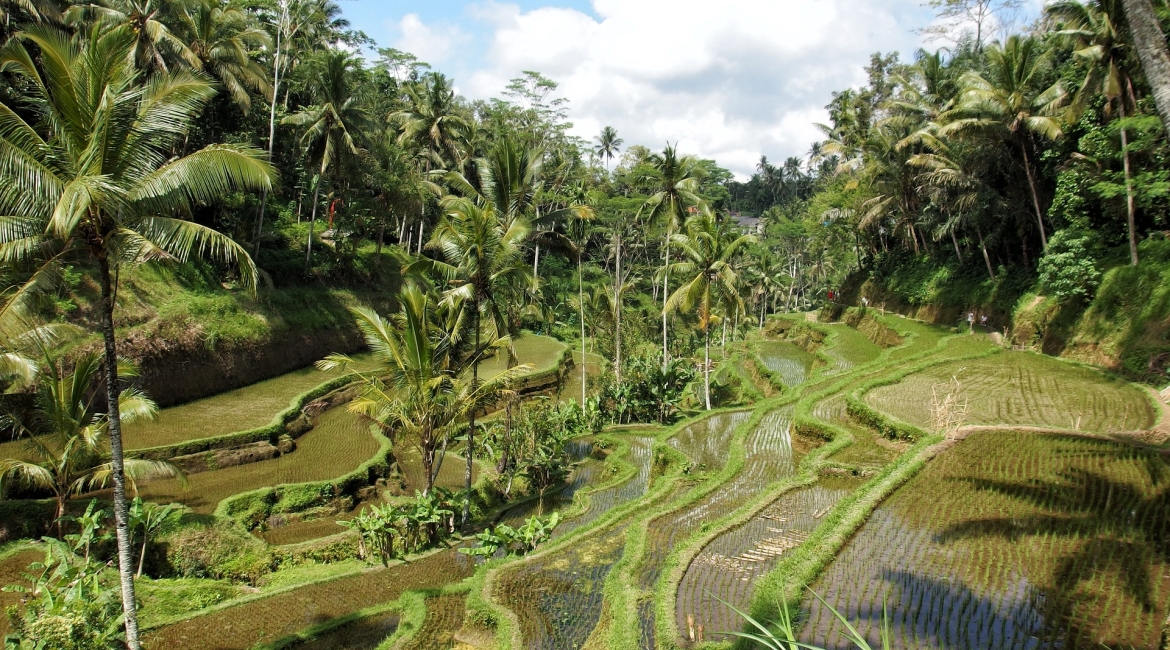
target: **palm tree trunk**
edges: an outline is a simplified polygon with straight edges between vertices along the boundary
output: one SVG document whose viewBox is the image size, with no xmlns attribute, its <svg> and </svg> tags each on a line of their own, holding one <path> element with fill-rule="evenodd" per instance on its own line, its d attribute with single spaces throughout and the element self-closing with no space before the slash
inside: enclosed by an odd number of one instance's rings
<svg viewBox="0 0 1170 650">
<path fill-rule="evenodd" d="M 470 410 L 469 427 L 467 438 L 465 483 L 466 492 L 463 505 L 461 523 L 461 528 L 466 532 L 470 518 L 470 499 L 473 475 L 474 441 L 476 410 L 473 406 Z M 473 302 L 473 308 L 475 312 L 475 341 L 473 366 L 472 389 L 473 393 L 478 387 L 478 368 L 480 357 L 480 316 L 478 296 Z"/>
<path fill-rule="evenodd" d="M 704 381 L 705 387 L 705 404 L 707 412 L 711 410 L 710 389 L 710 342 L 709 319 L 704 328 L 705 347 Z"/>
<path fill-rule="evenodd" d="M 987 250 L 981 233 L 981 229 L 977 226 L 976 228 L 980 246 L 985 263 L 991 279 L 992 281 L 996 280 L 994 274 Z"/>
<path fill-rule="evenodd" d="M 1128 149 L 1127 132 L 1125 128 L 1120 128 L 1120 135 L 1123 157 L 1123 165 L 1126 189 L 1127 207 L 1127 221 L 1131 259 L 1131 265 L 1137 266 L 1139 261 L 1135 219 L 1135 199 L 1131 175 L 1130 159 Z M 1124 101 L 1120 101 L 1120 118 L 1124 120 L 1125 114 Z"/>
<path fill-rule="evenodd" d="M 98 254 L 101 289 L 101 320 L 105 357 L 104 361 L 109 433 L 114 489 L 114 508 L 117 544 L 118 568 L 122 597 L 127 646 L 132 650 L 140 650 L 134 579 L 132 572 L 132 554 L 125 487 L 125 476 L 119 400 L 116 340 L 113 319 L 114 301 L 109 262 L 105 252 L 100 250 Z"/>
<path fill-rule="evenodd" d="M 533 271 L 533 275 L 534 279 L 539 279 L 538 270 L 540 255 L 540 246 L 538 242 L 535 246 L 534 255 Z"/>
<path fill-rule="evenodd" d="M 581 380 L 582 384 L 581 401 L 582 414 L 586 414 L 586 385 L 587 381 L 586 364 L 586 340 L 583 293 L 583 278 L 581 258 L 579 252 L 578 257 L 579 301 L 579 313 L 581 336 Z"/>
<path fill-rule="evenodd" d="M 267 160 L 271 164 L 274 148 L 276 100 L 279 88 L 282 45 L 282 39 L 287 21 L 288 7 L 287 0 L 280 1 L 281 9 L 281 21 L 278 27 L 275 48 L 274 69 L 273 74 L 274 80 L 270 105 L 269 136 L 267 154 Z M 264 188 L 262 192 L 262 199 L 256 228 L 253 258 L 258 258 L 268 195 L 268 189 Z"/>
<path fill-rule="evenodd" d="M 615 236 L 616 248 L 616 259 L 614 297 L 615 327 L 615 352 L 614 367 L 615 377 L 620 383 L 621 375 L 621 294 L 622 277 L 621 254 L 621 236 L 620 233 Z"/>
<path fill-rule="evenodd" d="M 662 321 L 663 347 L 663 367 L 665 368 L 669 361 L 668 344 L 668 325 L 666 304 L 669 298 L 669 261 L 670 257 L 669 238 L 669 229 L 665 249 L 665 263 L 663 275 L 663 293 L 662 298 L 663 302 Z"/>
<path fill-rule="evenodd" d="M 960 262 L 964 260 L 956 237 L 954 228 L 951 228 L 950 234 L 956 253 Z"/>
<path fill-rule="evenodd" d="M 1156 107 L 1165 128 L 1170 132 L 1170 50 L 1153 5 L 1150 0 L 1121 0 L 1143 70 L 1153 92 Z"/>
<path fill-rule="evenodd" d="M 1046 234 L 1043 222 L 1043 218 L 1035 182 L 1028 155 L 1027 154 L 1025 142 L 1021 139 L 1020 145 L 1029 186 L 1040 233 L 1043 248 L 1047 248 L 1047 241 Z"/>
<path fill-rule="evenodd" d="M 321 180 L 319 177 L 314 191 L 310 222 L 309 223 L 305 264 L 305 274 L 309 274 L 311 259 L 311 254 L 312 242 L 314 234 L 315 221 L 319 199 L 320 185 Z"/>
</svg>

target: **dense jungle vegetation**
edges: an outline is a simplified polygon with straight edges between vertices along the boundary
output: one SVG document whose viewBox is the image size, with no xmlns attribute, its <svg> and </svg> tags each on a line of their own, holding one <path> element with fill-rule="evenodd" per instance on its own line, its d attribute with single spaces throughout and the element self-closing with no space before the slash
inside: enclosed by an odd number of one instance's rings
<svg viewBox="0 0 1170 650">
<path fill-rule="evenodd" d="M 1169 9 L 1151 0 L 1057 0 L 1026 27 L 987 35 L 1007 1 L 947 0 L 933 3 L 944 20 L 973 11 L 978 29 L 947 32 L 953 48 L 872 55 L 866 85 L 833 93 L 821 142 L 777 165 L 763 155 L 749 180 L 667 143 L 626 143 L 612 126 L 588 141 L 572 135 L 572 107 L 540 71 L 522 71 L 495 99 L 472 101 L 455 93 L 455 81 L 408 52 L 379 48 L 326 0 L 6 0 L 0 8 L 0 259 L 6 288 L 0 313 L 0 368 L 7 383 L 0 484 L 17 537 L 46 534 L 12 617 L 6 648 L 141 648 L 140 604 L 161 636 L 179 627 L 184 613 L 238 597 L 241 583 L 264 594 L 330 576 L 375 581 L 352 568 L 377 563 L 419 571 L 418 589 L 354 582 L 353 593 L 375 594 L 422 635 L 422 600 L 486 635 L 529 637 L 540 607 L 525 589 L 562 570 L 543 558 L 512 573 L 506 562 L 628 517 L 642 517 L 627 539 L 612 534 L 572 552 L 602 568 L 595 587 L 618 612 L 605 619 L 595 598 L 569 626 L 582 644 L 601 619 L 615 647 L 634 647 L 625 630 L 646 629 L 662 648 L 713 603 L 696 591 L 711 575 L 689 572 L 673 537 L 692 545 L 712 533 L 693 517 L 756 517 L 770 486 L 810 489 L 822 471 L 850 476 L 809 497 L 814 516 L 768 560 L 813 540 L 776 566 L 812 581 L 876 505 L 925 462 L 927 444 L 959 428 L 887 387 L 937 363 L 986 358 L 1013 344 L 1094 363 L 1151 386 L 1164 381 L 1170 358 L 1170 152 L 1165 135 L 1170 115 Z M 298 382 L 291 407 L 263 426 L 206 422 L 225 429 L 141 444 L 124 437 L 160 415 L 148 381 L 134 381 L 143 360 L 176 347 L 211 350 L 271 340 L 274 332 L 358 330 L 369 355 L 335 353 L 319 361 L 323 384 Z M 1085 412 L 1084 426 L 1109 432 L 1151 429 L 1159 420 L 1142 391 L 1091 372 L 1021 360 L 1016 375 L 1071 376 L 1067 396 L 1111 403 Z M 267 525 L 318 508 L 328 519 L 340 498 L 349 499 L 343 541 L 303 552 L 270 549 Z M 973 410 L 981 424 L 1083 429 L 1064 401 L 1048 400 L 1040 422 L 997 419 L 995 405 Z M 956 343 L 924 325 L 896 323 L 887 310 L 973 331 L 981 321 L 999 342 Z M 678 442 L 667 425 L 715 411 L 706 442 Z M 525 393 L 564 383 L 569 372 L 580 376 L 562 403 L 532 406 Z M 1150 514 L 1143 558 L 1165 558 L 1164 519 Z M 1089 637 L 1070 600 L 1061 633 L 1075 645 Z M 253 483 L 229 472 L 225 449 L 257 463 Z M 759 640 L 779 649 L 798 634 L 781 606 L 781 627 Z M 1167 494 L 1155 477 L 1126 499 L 1158 503 Z M 791 588 L 760 572 L 761 596 L 791 598 Z M 639 497 L 678 501 L 676 510 L 633 511 Z M 734 592 L 737 607 L 765 616 L 753 594 Z M 837 502 L 829 542 L 812 530 Z M 783 406 L 736 419 L 721 407 Z M 402 477 L 400 493 L 380 498 L 389 477 Z M 811 323 L 798 313 L 816 311 L 839 327 Z M 855 439 L 857 458 L 828 460 Z M 881 437 L 836 421 L 847 414 Z M 543 512 L 553 491 L 566 509 Z M 479 580 L 457 589 L 437 578 Z M 627 544 L 650 560 L 626 561 Z"/>
</svg>

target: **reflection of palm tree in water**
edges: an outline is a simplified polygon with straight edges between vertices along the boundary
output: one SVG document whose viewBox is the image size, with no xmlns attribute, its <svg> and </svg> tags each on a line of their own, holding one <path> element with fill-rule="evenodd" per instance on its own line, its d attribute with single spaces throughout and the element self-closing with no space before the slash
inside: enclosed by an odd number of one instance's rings
<svg viewBox="0 0 1170 650">
<path fill-rule="evenodd" d="M 1103 606 L 1103 594 L 1084 591 L 1084 586 L 1108 571 L 1120 576 L 1120 588 L 1148 614 L 1161 614 L 1167 607 L 1166 598 L 1157 596 L 1158 588 L 1151 576 L 1151 566 L 1170 565 L 1170 469 L 1156 452 L 1129 447 L 1118 449 L 1115 441 L 1085 441 L 1101 447 L 1089 455 L 1098 461 L 1093 464 L 1101 468 L 1110 458 L 1143 468 L 1145 476 L 1133 482 L 1122 476 L 1113 477 L 1080 467 L 1061 471 L 1057 480 L 1004 481 L 972 478 L 966 480 L 978 488 L 1015 498 L 1038 510 L 1027 517 L 991 517 L 966 521 L 949 527 L 938 538 L 943 542 L 975 537 L 999 536 L 1015 543 L 1031 537 L 1084 540 L 1074 551 L 1059 559 L 1047 585 L 1040 585 L 1042 597 L 1037 604 L 1045 614 L 1046 628 L 1042 637 L 1069 647 L 1101 647 L 1084 612 L 1092 612 L 1094 617 L 1106 617 L 1119 613 Z M 1165 647 L 1170 626 L 1170 617 L 1163 626 L 1161 647 Z"/>
</svg>

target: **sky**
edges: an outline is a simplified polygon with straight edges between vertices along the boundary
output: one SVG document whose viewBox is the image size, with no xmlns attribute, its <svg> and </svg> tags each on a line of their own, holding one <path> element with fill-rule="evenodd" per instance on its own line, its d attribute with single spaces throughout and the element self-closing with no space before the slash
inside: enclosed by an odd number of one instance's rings
<svg viewBox="0 0 1170 650">
<path fill-rule="evenodd" d="M 828 121 L 825 107 L 834 90 L 865 84 L 864 68 L 873 52 L 899 51 L 905 61 L 924 43 L 914 30 L 931 23 L 932 13 L 917 0 L 527 0 L 516 2 L 446 0 L 340 0 L 345 17 L 380 45 L 409 51 L 454 79 L 457 92 L 472 99 L 498 98 L 510 79 L 535 69 L 560 84 L 557 93 L 568 100 L 573 134 L 592 141 L 604 125 L 613 126 L 627 146 L 638 143 L 659 151 L 669 141 L 685 153 L 713 159 L 742 178 L 752 174 L 761 154 L 778 163 L 788 156 L 805 156 L 811 143 L 822 138 L 813 123 Z"/>
</svg>

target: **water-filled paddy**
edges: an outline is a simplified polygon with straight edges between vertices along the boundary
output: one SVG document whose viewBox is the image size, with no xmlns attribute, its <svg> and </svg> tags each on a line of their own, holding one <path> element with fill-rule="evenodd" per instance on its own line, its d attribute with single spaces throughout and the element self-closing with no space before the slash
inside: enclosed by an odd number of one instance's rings
<svg viewBox="0 0 1170 650">
<path fill-rule="evenodd" d="M 768 370 L 777 375 L 786 386 L 793 387 L 803 383 L 807 380 L 816 361 L 816 357 L 793 343 L 785 341 L 762 341 L 756 344 L 759 358 Z"/>
<path fill-rule="evenodd" d="M 875 641 L 884 603 L 888 603 L 898 647 L 953 649 L 977 647 L 1042 648 L 1156 647 L 1170 601 L 1170 468 L 1158 456 L 1117 443 L 1067 436 L 1006 431 L 977 433 L 942 455 L 882 504 L 827 570 L 815 589 Z M 809 600 L 810 616 L 804 639 L 844 649 L 829 611 Z"/>
<path fill-rule="evenodd" d="M 783 495 L 743 525 L 728 530 L 711 541 L 691 563 L 678 587 L 676 605 L 676 621 L 680 630 L 687 630 L 691 622 L 703 627 L 707 640 L 714 639 L 713 635 L 742 629 L 742 620 L 722 600 L 743 611 L 749 610 L 756 582 L 776 565 L 782 556 L 802 543 L 819 523 L 822 516 L 840 499 L 856 488 L 859 482 L 854 479 L 822 479 L 813 486 L 796 490 Z"/>
<path fill-rule="evenodd" d="M 185 489 L 177 480 L 155 481 L 139 487 L 144 499 L 164 503 L 175 501 L 186 504 L 199 513 L 210 513 L 223 498 L 251 490 L 282 484 L 327 480 L 345 475 L 372 458 L 379 448 L 379 443 L 370 430 L 369 424 L 361 421 L 358 416 L 341 407 L 320 415 L 314 428 L 297 440 L 297 448 L 294 452 L 269 460 L 189 475 Z"/>
<path fill-rule="evenodd" d="M 930 400 L 933 390 L 944 396 L 948 389 L 947 382 L 957 377 L 968 406 L 966 424 L 1049 427 L 1098 432 L 1144 429 L 1154 425 L 1155 413 L 1146 396 L 1138 389 L 1124 381 L 1112 379 L 1098 371 L 1037 354 L 1018 352 L 1004 352 L 984 359 L 968 360 L 939 365 L 909 376 L 897 384 L 877 388 L 866 396 L 867 403 L 901 420 L 926 427 L 931 423 Z"/>
</svg>

